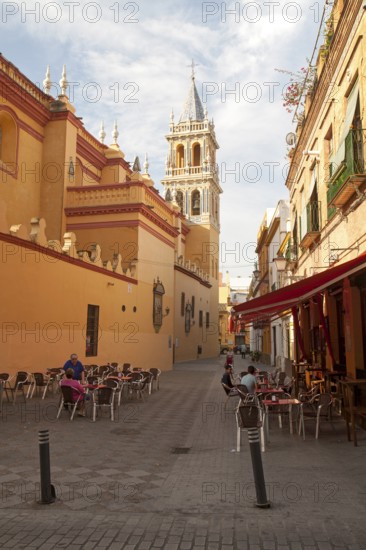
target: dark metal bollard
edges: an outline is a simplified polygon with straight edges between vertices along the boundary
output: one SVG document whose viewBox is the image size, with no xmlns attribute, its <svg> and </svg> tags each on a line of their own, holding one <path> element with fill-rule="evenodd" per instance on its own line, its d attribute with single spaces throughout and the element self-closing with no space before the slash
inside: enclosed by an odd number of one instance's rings
<svg viewBox="0 0 366 550">
<path fill-rule="evenodd" d="M 270 507 L 270 503 L 267 498 L 260 446 L 260 437 L 258 428 L 259 424 L 259 414 L 258 407 L 253 404 L 247 404 L 239 406 L 239 418 L 241 427 L 248 430 L 248 439 L 250 448 L 256 495 L 257 499 L 256 506 L 264 508 Z"/>
<path fill-rule="evenodd" d="M 41 500 L 38 502 L 41 504 L 49 504 L 55 502 L 55 488 L 51 483 L 50 466 L 49 443 L 49 430 L 39 430 L 39 442 L 40 464 Z"/>
</svg>

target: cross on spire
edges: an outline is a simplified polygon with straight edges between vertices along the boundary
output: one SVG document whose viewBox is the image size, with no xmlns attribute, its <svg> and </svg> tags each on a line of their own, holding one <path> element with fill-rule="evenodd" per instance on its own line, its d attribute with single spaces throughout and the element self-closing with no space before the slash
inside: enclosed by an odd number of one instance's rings
<svg viewBox="0 0 366 550">
<path fill-rule="evenodd" d="M 193 80 L 195 77 L 195 67 L 199 66 L 199 65 L 195 63 L 193 59 L 192 60 L 192 61 L 190 65 L 187 65 L 187 67 L 191 67 L 192 72 L 191 77 Z"/>
</svg>

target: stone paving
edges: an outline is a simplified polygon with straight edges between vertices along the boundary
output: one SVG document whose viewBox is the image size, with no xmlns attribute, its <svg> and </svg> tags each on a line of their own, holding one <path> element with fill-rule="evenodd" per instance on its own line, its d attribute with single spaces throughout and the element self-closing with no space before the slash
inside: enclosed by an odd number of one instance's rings
<svg viewBox="0 0 366 550">
<path fill-rule="evenodd" d="M 124 400 L 117 412 L 116 422 L 112 423 L 105 412 L 94 424 L 90 419 L 77 417 L 70 423 L 66 410 L 56 421 L 58 396 L 49 395 L 43 402 L 39 397 L 14 406 L 4 402 L 0 426 L 2 437 L 0 452 L 0 548 L 52 549 L 203 550 L 366 550 L 365 498 L 366 494 L 365 468 L 366 432 L 359 430 L 359 447 L 355 448 L 347 439 L 344 420 L 336 415 L 333 427 L 322 422 L 319 441 L 314 439 L 315 425 L 307 422 L 305 442 L 297 434 L 290 436 L 287 424 L 280 430 L 275 424 L 271 425 L 271 441 L 262 457 L 267 494 L 272 506 L 264 510 L 255 506 L 256 499 L 247 433 L 243 431 L 240 453 L 236 452 L 236 431 L 233 413 L 235 398 L 224 407 L 226 398 L 220 383 L 224 362 L 222 358 L 177 364 L 172 371 L 162 373 L 160 387 L 144 400 Z M 51 474 L 57 497 L 56 503 L 39 505 L 39 489 L 38 430 L 46 428 L 50 431 Z M 235 356 L 236 371 L 245 370 L 250 361 Z"/>
</svg>

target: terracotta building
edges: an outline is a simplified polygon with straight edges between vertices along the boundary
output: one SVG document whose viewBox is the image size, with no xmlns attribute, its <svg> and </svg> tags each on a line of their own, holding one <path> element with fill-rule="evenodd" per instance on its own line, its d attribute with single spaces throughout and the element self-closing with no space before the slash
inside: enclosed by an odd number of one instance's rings
<svg viewBox="0 0 366 550">
<path fill-rule="evenodd" d="M 136 366 L 170 369 L 174 360 L 213 356 L 218 354 L 218 286 L 219 186 L 214 161 L 217 146 L 213 123 L 208 121 L 197 93 L 193 76 L 187 104 L 195 106 L 193 111 L 184 110 L 182 123 L 170 125 L 170 167 L 162 184 L 173 193 L 170 197 L 160 195 L 149 175 L 147 159 L 142 171 L 138 161 L 128 162 L 118 142 L 118 127 L 114 127 L 112 145 L 106 145 L 104 127 L 97 139 L 88 132 L 67 96 L 68 86 L 65 67 L 60 81 L 61 93 L 56 99 L 50 95 L 52 83 L 47 72 L 43 92 L 4 57 L 0 56 L 0 232 L 2 296 L 1 307 L 1 353 L 4 370 L 10 372 L 61 366 L 73 351 L 86 363 L 129 362 Z M 185 188 L 188 203 L 183 207 L 175 191 Z M 184 181 L 181 173 L 169 173 L 183 163 Z"/>
</svg>

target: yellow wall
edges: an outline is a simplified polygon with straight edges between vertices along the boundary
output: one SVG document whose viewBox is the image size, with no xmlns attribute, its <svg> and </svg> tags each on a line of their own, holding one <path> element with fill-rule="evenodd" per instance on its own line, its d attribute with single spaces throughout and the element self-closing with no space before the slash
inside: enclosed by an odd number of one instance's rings
<svg viewBox="0 0 366 550">
<path fill-rule="evenodd" d="M 151 286 L 143 283 L 138 285 L 129 283 L 107 274 L 102 274 L 47 255 L 47 249 L 25 248 L 19 239 L 13 244 L 0 240 L 1 250 L 1 263 L 7 267 L 2 270 L 2 283 L 8 290 L 3 296 L 1 306 L 2 336 L 0 346 L 3 370 L 13 373 L 21 369 L 34 371 L 61 366 L 72 352 L 77 352 L 82 362 L 101 364 L 112 361 L 129 362 L 138 367 L 155 367 L 166 369 L 171 367 L 171 352 L 168 347 L 168 330 L 164 324 L 158 335 L 152 329 L 152 295 Z M 100 336 L 97 357 L 85 357 L 85 333 L 88 304 L 100 305 Z M 124 313 L 121 306 L 126 308 Z"/>
</svg>

